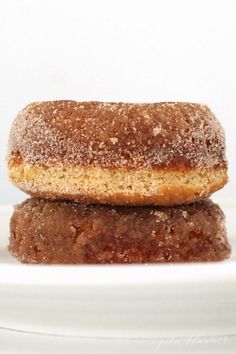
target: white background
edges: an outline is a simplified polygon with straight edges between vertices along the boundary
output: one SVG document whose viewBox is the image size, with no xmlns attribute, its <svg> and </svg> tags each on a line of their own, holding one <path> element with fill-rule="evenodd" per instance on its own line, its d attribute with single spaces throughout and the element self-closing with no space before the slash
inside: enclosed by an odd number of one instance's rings
<svg viewBox="0 0 236 354">
<path fill-rule="evenodd" d="M 10 124 L 17 113 L 23 106 L 32 101 L 55 99 L 95 100 L 114 101 L 190 101 L 207 103 L 220 119 L 226 131 L 231 182 L 218 196 L 222 197 L 233 198 L 236 191 L 236 175 L 235 152 L 236 106 L 235 102 L 236 84 L 236 0 L 230 0 L 152 0 L 141 1 L 135 0 L 118 1 L 106 0 L 95 1 L 67 0 L 0 0 L 0 182 L 0 203 L 16 203 L 26 197 L 7 181 L 4 161 Z"/>
</svg>

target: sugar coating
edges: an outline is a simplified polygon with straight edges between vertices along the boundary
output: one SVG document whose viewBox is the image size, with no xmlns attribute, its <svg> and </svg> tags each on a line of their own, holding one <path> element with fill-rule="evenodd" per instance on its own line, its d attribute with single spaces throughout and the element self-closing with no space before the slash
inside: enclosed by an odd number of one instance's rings
<svg viewBox="0 0 236 354">
<path fill-rule="evenodd" d="M 223 214 L 218 206 L 207 200 L 186 206 L 177 206 L 173 208 L 155 207 L 122 207 L 91 205 L 84 205 L 68 202 L 54 202 L 41 199 L 30 199 L 18 206 L 17 206 L 11 220 L 11 226 L 10 251 L 23 262 L 30 263 L 142 263 L 201 261 L 209 261 L 224 260 L 230 256 L 230 248 L 226 234 Z"/>
<path fill-rule="evenodd" d="M 48 166 L 59 164 L 63 166 L 90 166 L 140 168 L 170 167 L 183 166 L 206 168 L 221 167 L 226 165 L 224 132 L 218 121 L 207 106 L 200 104 L 171 102 L 146 104 L 126 103 L 79 102 L 73 101 L 50 101 L 30 104 L 19 113 L 13 124 L 10 135 L 8 159 L 22 159 L 24 163 Z"/>
</svg>

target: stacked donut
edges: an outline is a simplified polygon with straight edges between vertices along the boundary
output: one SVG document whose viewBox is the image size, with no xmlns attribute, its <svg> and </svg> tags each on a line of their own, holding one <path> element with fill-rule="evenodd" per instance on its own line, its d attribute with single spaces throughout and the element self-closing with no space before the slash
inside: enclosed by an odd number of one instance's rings
<svg viewBox="0 0 236 354">
<path fill-rule="evenodd" d="M 224 260 L 231 254 L 225 229 L 223 211 L 207 198 L 214 192 L 224 186 L 227 181 L 227 164 L 225 156 L 225 141 L 222 127 L 206 105 L 187 103 L 163 103 L 141 104 L 62 101 L 51 101 L 31 104 L 21 111 L 14 122 L 10 133 L 8 159 L 9 176 L 13 183 L 32 197 L 16 207 L 10 225 L 11 233 L 9 251 L 23 262 L 57 264 L 70 263 L 86 264 L 95 263 L 151 263 Z"/>
</svg>

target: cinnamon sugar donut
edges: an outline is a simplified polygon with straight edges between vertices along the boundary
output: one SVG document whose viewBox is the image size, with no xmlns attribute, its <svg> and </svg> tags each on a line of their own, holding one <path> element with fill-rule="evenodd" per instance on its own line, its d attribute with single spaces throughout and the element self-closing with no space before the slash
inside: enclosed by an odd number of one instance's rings
<svg viewBox="0 0 236 354">
<path fill-rule="evenodd" d="M 144 263 L 206 261 L 218 261 L 226 259 L 230 254 L 230 247 L 227 240 L 224 222 L 224 216 L 219 207 L 208 200 L 189 205 L 172 207 L 129 207 L 94 205 L 85 205 L 71 202 L 55 201 L 48 201 L 40 199 L 30 199 L 16 207 L 11 221 L 11 235 L 9 249 L 21 261 L 27 263 L 42 263 L 55 264 L 72 263 L 76 264 L 117 263 Z"/>
<path fill-rule="evenodd" d="M 22 190 L 33 196 L 49 199 L 64 199 L 87 203 L 97 203 L 117 205 L 159 205 L 170 206 L 193 202 L 207 197 L 227 183 L 227 168 L 224 135 L 222 128 L 210 109 L 205 105 L 189 103 L 154 103 L 150 104 L 50 101 L 31 104 L 21 111 L 14 122 L 10 136 L 8 162 L 10 179 Z"/>
</svg>

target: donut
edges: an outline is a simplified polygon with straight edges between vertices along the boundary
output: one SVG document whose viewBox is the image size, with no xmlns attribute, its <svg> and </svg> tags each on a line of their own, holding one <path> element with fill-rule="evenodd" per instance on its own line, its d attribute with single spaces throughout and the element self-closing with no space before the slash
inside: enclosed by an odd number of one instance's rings
<svg viewBox="0 0 236 354">
<path fill-rule="evenodd" d="M 60 101 L 31 103 L 19 113 L 13 124 L 10 135 L 8 155 L 7 159 L 10 179 L 21 189 L 32 196 L 48 199 L 69 200 L 85 203 L 135 206 L 142 205 L 150 205 L 171 206 L 190 203 L 203 199 L 224 186 L 227 181 L 227 164 L 225 156 L 225 145 L 224 132 L 218 121 L 207 106 L 201 104 L 168 102 L 164 103 L 115 103 Z"/>
<path fill-rule="evenodd" d="M 158 263 L 179 262 L 220 261 L 226 259 L 230 254 L 230 247 L 228 243 L 224 223 L 224 215 L 218 206 L 207 200 L 183 206 L 168 207 L 146 206 L 131 207 L 127 206 L 87 205 L 68 201 L 54 201 L 32 198 L 17 206 L 12 217 L 10 226 L 11 232 L 9 248 L 10 252 L 24 263 L 69 264 L 102 264 L 125 263 Z"/>
</svg>

